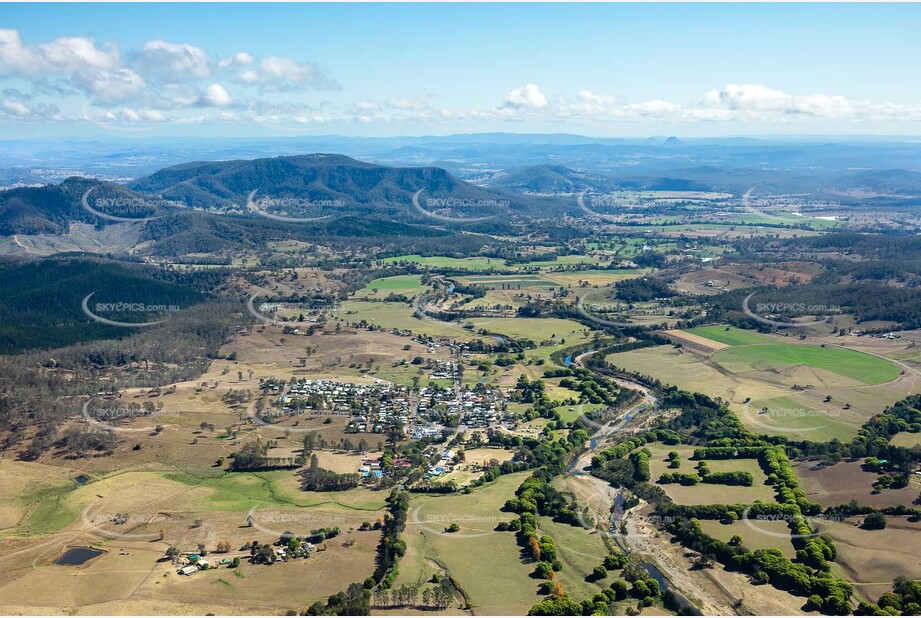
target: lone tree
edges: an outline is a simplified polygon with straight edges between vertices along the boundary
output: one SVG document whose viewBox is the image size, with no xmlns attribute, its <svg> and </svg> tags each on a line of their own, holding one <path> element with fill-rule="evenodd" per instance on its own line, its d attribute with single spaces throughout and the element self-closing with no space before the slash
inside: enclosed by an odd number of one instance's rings
<svg viewBox="0 0 921 618">
<path fill-rule="evenodd" d="M 866 516 L 861 527 L 867 530 L 881 530 L 886 528 L 887 524 L 885 516 L 880 513 L 871 513 Z"/>
</svg>

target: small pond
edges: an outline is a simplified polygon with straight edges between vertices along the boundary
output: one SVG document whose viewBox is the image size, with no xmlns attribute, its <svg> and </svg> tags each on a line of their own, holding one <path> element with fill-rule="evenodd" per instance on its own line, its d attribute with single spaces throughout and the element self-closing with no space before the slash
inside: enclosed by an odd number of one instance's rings
<svg viewBox="0 0 921 618">
<path fill-rule="evenodd" d="M 53 562 L 53 564 L 63 566 L 77 566 L 82 565 L 92 559 L 104 553 L 103 551 L 86 547 L 72 547 L 67 549 L 64 553 Z"/>
</svg>

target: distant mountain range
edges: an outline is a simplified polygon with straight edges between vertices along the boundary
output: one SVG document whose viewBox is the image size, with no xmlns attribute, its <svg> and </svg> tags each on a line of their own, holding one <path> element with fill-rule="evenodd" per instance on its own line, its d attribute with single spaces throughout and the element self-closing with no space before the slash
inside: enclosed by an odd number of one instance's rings
<svg viewBox="0 0 921 618">
<path fill-rule="evenodd" d="M 365 210 L 370 206 L 382 208 L 395 206 L 404 209 L 412 206 L 412 198 L 417 191 L 423 190 L 425 198 L 440 197 L 466 203 L 498 201 L 509 197 L 460 180 L 443 169 L 432 167 L 390 167 L 363 162 L 342 155 L 330 154 L 312 154 L 249 160 L 190 163 L 167 168 L 131 183 L 129 187 L 139 192 L 181 202 L 193 208 L 228 208 L 244 206 L 250 193 L 256 189 L 260 198 L 278 199 L 297 198 L 309 208 L 310 203 L 333 204 L 341 211 Z M 516 205 L 519 209 L 528 207 L 527 200 L 518 199 Z"/>
<path fill-rule="evenodd" d="M 605 193 L 621 190 L 708 191 L 715 185 L 711 182 L 701 181 L 693 178 L 694 174 L 689 174 L 692 178 L 657 176 L 659 175 L 644 176 L 626 175 L 617 177 L 580 171 L 559 165 L 539 165 L 516 168 L 496 175 L 487 182 L 490 187 L 502 188 L 526 194 L 548 194 L 592 192 Z"/>
<path fill-rule="evenodd" d="M 444 151 L 444 164 L 482 184 L 468 182 L 440 166 L 379 165 L 338 154 L 312 154 L 253 159 L 183 163 L 124 184 L 73 177 L 57 184 L 0 191 L 0 237 L 0 253 L 48 253 L 57 250 L 143 250 L 173 255 L 183 252 L 207 252 L 232 247 L 252 247 L 276 238 L 365 237 L 381 234 L 420 238 L 438 235 L 462 222 L 468 230 L 499 231 L 522 219 L 580 213 L 571 194 L 584 192 L 603 193 L 620 190 L 725 191 L 739 195 L 754 187 L 754 195 L 798 194 L 869 206 L 913 203 L 921 193 L 921 172 L 902 169 L 840 169 L 822 172 L 792 166 L 803 157 L 803 148 L 737 146 L 735 160 L 749 160 L 743 168 L 720 161 L 724 147 L 714 152 L 710 164 L 677 166 L 690 146 L 674 138 L 657 138 L 651 148 L 663 154 L 661 160 L 650 160 L 641 169 L 619 166 L 615 172 L 577 164 L 581 159 L 606 157 L 617 148 L 635 149 L 637 145 L 593 144 L 559 135 L 557 141 L 578 143 L 546 146 L 526 143 L 510 147 L 520 151 L 566 148 L 575 161 L 572 166 L 552 163 L 498 167 L 460 163 Z M 472 158 L 482 142 L 454 150 Z M 767 159 L 792 168 L 781 170 L 755 163 Z M 827 158 L 842 150 L 831 143 L 821 147 Z M 408 155 L 420 146 L 406 145 L 401 154 Z M 508 148 L 499 143 L 492 153 Z M 695 146 L 701 153 L 712 146 Z M 11 235 L 27 235 L 24 242 Z M 150 220 L 138 227 L 138 219 Z"/>
<path fill-rule="evenodd" d="M 390 167 L 363 162 L 335 153 L 306 155 L 248 160 L 196 162 L 169 167 L 124 185 L 72 177 L 59 184 L 0 192 L 0 234 L 64 234 L 73 221 L 106 225 L 120 218 L 127 220 L 192 209 L 243 214 L 268 214 L 276 217 L 332 219 L 344 216 L 378 216 L 410 222 L 449 223 L 452 217 L 460 219 L 493 216 L 534 215 L 543 212 L 551 213 L 559 204 L 468 183 L 437 167 Z"/>
<path fill-rule="evenodd" d="M 608 192 L 622 188 L 622 184 L 614 179 L 609 177 L 577 171 L 561 165 L 539 165 L 533 166 L 514 168 L 492 178 L 488 186 L 506 188 L 517 192 L 540 194 L 577 193 L 588 191 Z"/>
<path fill-rule="evenodd" d="M 58 184 L 0 191 L 0 236 L 27 235 L 25 244 L 13 237 L 13 243 L 0 241 L 0 253 L 51 253 L 56 245 L 68 251 L 83 247 L 99 251 L 99 241 L 118 239 L 117 247 L 105 246 L 108 251 L 128 251 L 145 242 L 148 251 L 169 255 L 187 252 L 209 252 L 230 247 L 258 247 L 264 242 L 286 238 L 401 236 L 409 238 L 435 236 L 455 224 L 505 226 L 518 217 L 557 215 L 575 206 L 564 200 L 535 197 L 499 188 L 482 187 L 462 180 L 438 167 L 387 167 L 333 154 L 312 154 L 249 160 L 188 163 L 167 168 L 124 185 L 81 178 L 69 178 Z M 100 234 L 91 231 L 115 225 L 132 228 L 136 233 Z M 60 235 L 68 235 L 60 243 L 53 240 Z M 147 223 L 138 231 L 139 219 Z"/>
</svg>

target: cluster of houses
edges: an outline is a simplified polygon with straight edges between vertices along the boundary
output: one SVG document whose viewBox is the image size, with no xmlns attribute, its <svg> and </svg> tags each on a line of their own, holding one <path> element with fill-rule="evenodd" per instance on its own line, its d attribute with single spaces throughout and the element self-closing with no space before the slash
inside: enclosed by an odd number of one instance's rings
<svg viewBox="0 0 921 618">
<path fill-rule="evenodd" d="M 362 458 L 362 462 L 358 469 L 359 474 L 365 479 L 379 479 L 387 474 L 383 469 L 383 463 L 380 458 L 372 458 L 367 456 Z M 404 457 L 391 459 L 390 468 L 408 468 L 412 466 L 411 460 Z"/>
<path fill-rule="evenodd" d="M 362 457 L 362 464 L 359 466 L 358 471 L 363 478 L 367 478 L 374 477 L 380 479 L 383 475 L 382 464 L 380 458 L 376 458 Z"/>
<path fill-rule="evenodd" d="M 485 428 L 499 424 L 508 417 L 504 397 L 500 389 L 474 389 L 466 388 L 461 391 L 459 400 L 457 402 L 457 410 L 460 414 L 461 424 L 470 428 Z"/>
<path fill-rule="evenodd" d="M 408 389 L 383 380 L 377 380 L 372 384 L 358 384 L 328 380 L 316 380 L 303 379 L 292 381 L 288 386 L 287 392 L 278 399 L 284 413 L 293 414 L 305 411 L 313 411 L 331 415 L 340 415 L 352 417 L 346 429 L 349 433 L 385 433 L 391 430 L 398 422 L 407 423 L 410 415 L 410 402 Z"/>
<path fill-rule="evenodd" d="M 308 556 L 311 553 L 318 551 L 317 546 L 312 543 L 303 540 L 300 544 L 293 548 L 287 545 L 281 545 L 274 548 L 274 552 L 278 560 L 285 562 L 292 558 L 300 558 Z"/>
<path fill-rule="evenodd" d="M 436 412 L 439 416 L 458 417 L 460 426 L 472 429 L 483 429 L 500 424 L 509 417 L 503 393 L 500 389 L 492 389 L 480 387 L 472 388 L 464 386 L 456 396 L 452 389 L 425 387 L 420 390 L 420 400 L 417 411 L 420 420 Z M 418 425 L 411 436 L 416 439 L 427 438 L 436 438 L 443 435 L 443 430 L 437 426 Z"/>
<path fill-rule="evenodd" d="M 429 379 L 446 379 L 453 380 L 457 377 L 455 365 L 453 361 L 436 361 L 433 369 L 429 375 Z"/>
<path fill-rule="evenodd" d="M 444 429 L 438 426 L 424 425 L 420 425 L 415 427 L 411 435 L 412 439 L 420 440 L 423 439 L 433 439 L 438 440 L 444 437 Z"/>
<path fill-rule="evenodd" d="M 201 570 L 206 570 L 214 567 L 211 561 L 196 553 L 190 553 L 179 556 L 175 559 L 174 564 L 178 567 L 177 574 L 189 576 Z M 232 561 L 228 558 L 222 558 L 216 563 L 219 565 L 226 565 Z"/>
</svg>

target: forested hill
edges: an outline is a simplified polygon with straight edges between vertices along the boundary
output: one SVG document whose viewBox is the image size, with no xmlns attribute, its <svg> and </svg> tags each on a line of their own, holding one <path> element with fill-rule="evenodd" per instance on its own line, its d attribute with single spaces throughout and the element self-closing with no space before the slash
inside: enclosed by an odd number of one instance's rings
<svg viewBox="0 0 921 618">
<path fill-rule="evenodd" d="M 222 274 L 216 271 L 195 273 L 174 273 L 139 265 L 72 257 L 36 260 L 0 259 L 0 287 L 4 292 L 0 308 L 0 353 L 13 353 L 36 348 L 46 349 L 59 347 L 82 341 L 123 336 L 137 329 L 112 326 L 93 321 L 82 311 L 82 301 L 88 294 L 93 293 L 91 308 L 95 308 L 96 303 L 129 303 L 134 305 L 131 311 L 106 310 L 97 312 L 104 317 L 119 321 L 136 322 L 162 319 L 169 311 L 156 311 L 154 307 L 166 306 L 179 310 L 203 301 L 207 297 L 198 290 L 211 288 Z M 150 311 L 137 309 L 141 305 L 151 307 Z M 213 278 L 211 282 L 198 280 L 194 278 Z"/>
<path fill-rule="evenodd" d="M 67 234 L 72 222 L 103 226 L 167 216 L 196 211 L 213 216 L 239 215 L 251 218 L 263 213 L 282 218 L 282 223 L 304 223 L 297 218 L 316 219 L 327 223 L 343 217 L 370 217 L 374 220 L 442 227 L 456 219 L 485 218 L 505 222 L 514 217 L 555 216 L 574 209 L 574 204 L 566 200 L 523 195 L 502 189 L 484 188 L 459 179 L 440 167 L 392 167 L 370 164 L 336 154 L 315 154 L 261 159 L 188 163 L 170 167 L 125 185 L 74 177 L 57 184 L 0 191 L 0 235 L 25 234 Z M 145 233 L 148 240 L 164 240 L 163 233 L 179 232 L 175 226 L 160 226 L 160 234 Z M 212 229 L 235 224 L 195 221 L 190 225 Z M 376 225 L 368 226 L 386 236 L 389 228 Z M 346 230 L 331 235 L 354 235 Z"/>
<path fill-rule="evenodd" d="M 622 184 L 613 178 L 600 175 L 582 172 L 559 165 L 538 165 L 511 169 L 504 173 L 493 178 L 489 181 L 490 186 L 504 188 L 520 192 L 549 194 L 554 193 L 579 193 L 584 191 L 609 192 L 622 188 Z"/>
<path fill-rule="evenodd" d="M 140 218 L 157 215 L 161 210 L 154 202 L 119 184 L 75 177 L 67 179 L 60 184 L 18 188 L 0 192 L 0 235 L 23 234 L 62 234 L 67 232 L 70 223 L 77 222 L 103 225 L 114 221 L 93 213 L 93 209 L 113 217 Z"/>
<path fill-rule="evenodd" d="M 549 204 L 536 199 L 488 189 L 462 181 L 443 169 L 435 167 L 392 167 L 377 165 L 334 154 L 311 154 L 305 155 L 246 160 L 189 163 L 167 168 L 131 183 L 130 187 L 140 192 L 179 201 L 193 208 L 223 209 L 244 207 L 252 191 L 258 192 L 254 199 L 270 199 L 282 201 L 289 214 L 301 216 L 321 216 L 351 214 L 388 215 L 401 214 L 403 218 L 418 218 L 420 214 L 413 210 L 412 198 L 421 189 L 421 206 L 427 210 L 438 210 L 443 204 L 428 204 L 429 199 L 448 199 L 451 216 L 489 216 L 501 213 L 534 213 Z"/>
</svg>

